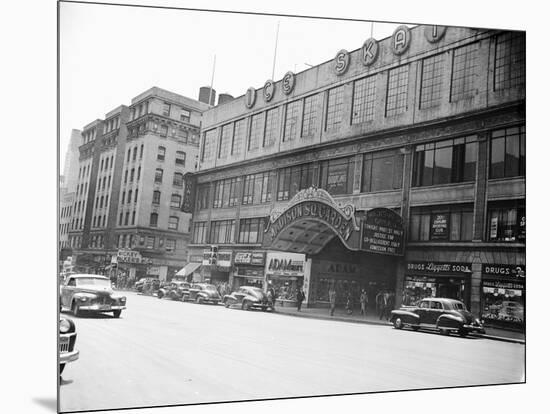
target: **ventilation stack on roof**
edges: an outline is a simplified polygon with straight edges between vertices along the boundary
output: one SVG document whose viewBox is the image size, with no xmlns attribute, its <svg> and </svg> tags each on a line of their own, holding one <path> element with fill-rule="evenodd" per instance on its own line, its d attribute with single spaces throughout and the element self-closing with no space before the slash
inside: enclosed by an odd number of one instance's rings
<svg viewBox="0 0 550 414">
<path fill-rule="evenodd" d="M 199 101 L 208 104 L 212 106 L 214 106 L 216 96 L 216 92 L 215 89 L 214 89 L 207 86 L 203 87 L 200 87 L 199 94 Z"/>
</svg>

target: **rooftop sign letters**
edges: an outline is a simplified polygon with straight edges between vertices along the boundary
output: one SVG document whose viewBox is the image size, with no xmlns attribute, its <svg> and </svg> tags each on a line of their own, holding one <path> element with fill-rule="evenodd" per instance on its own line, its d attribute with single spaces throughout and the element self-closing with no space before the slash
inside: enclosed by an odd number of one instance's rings
<svg viewBox="0 0 550 414">
<path fill-rule="evenodd" d="M 255 88 L 251 87 L 247 89 L 245 97 L 245 106 L 249 109 L 250 109 L 254 106 L 256 98 L 256 92 Z"/>
<path fill-rule="evenodd" d="M 337 75 L 341 75 L 345 73 L 347 71 L 350 61 L 350 53 L 343 49 L 339 51 L 334 59 L 334 70 Z"/>
<path fill-rule="evenodd" d="M 295 83 L 295 75 L 293 72 L 289 71 L 284 76 L 282 82 L 282 88 L 283 92 L 285 95 L 289 95 L 292 91 L 294 89 Z"/>
<path fill-rule="evenodd" d="M 270 102 L 272 99 L 274 95 L 275 91 L 275 85 L 273 81 L 268 79 L 264 85 L 263 92 L 263 97 L 265 102 Z"/>
<path fill-rule="evenodd" d="M 397 27 L 392 36 L 392 40 L 391 44 L 394 54 L 399 55 L 403 54 L 408 48 L 410 44 L 411 37 L 409 28 L 404 25 L 400 25 L 402 26 Z"/>
<path fill-rule="evenodd" d="M 427 40 L 431 43 L 435 43 L 442 39 L 444 35 L 446 30 L 446 26 L 438 26 L 435 25 L 431 26 L 426 26 L 424 29 L 424 34 Z"/>
<path fill-rule="evenodd" d="M 361 239 L 362 241 L 362 250 L 374 253 L 394 255 L 403 255 L 403 229 L 402 218 L 392 210 L 384 208 L 376 208 L 367 212 L 366 220 L 363 222 Z"/>
<path fill-rule="evenodd" d="M 368 38 L 364 43 L 362 47 L 362 61 L 365 66 L 370 66 L 377 58 L 379 49 L 378 42 L 373 38 Z"/>
</svg>

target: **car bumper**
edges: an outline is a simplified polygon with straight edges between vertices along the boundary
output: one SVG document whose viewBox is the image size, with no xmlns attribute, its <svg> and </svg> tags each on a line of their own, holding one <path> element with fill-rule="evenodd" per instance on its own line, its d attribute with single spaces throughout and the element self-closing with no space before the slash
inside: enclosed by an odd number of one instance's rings
<svg viewBox="0 0 550 414">
<path fill-rule="evenodd" d="M 108 311 L 121 310 L 126 309 L 126 305 L 106 305 L 94 304 L 92 305 L 81 305 L 78 309 L 85 311 L 95 311 L 99 312 Z"/>
<path fill-rule="evenodd" d="M 470 332 L 482 334 L 485 334 L 485 330 L 482 326 L 472 325 L 464 325 L 463 329 L 465 329 Z"/>
<path fill-rule="evenodd" d="M 60 356 L 59 360 L 60 364 L 64 364 L 76 361 L 79 357 L 79 352 L 78 350 L 74 350 L 71 352 L 65 352 L 60 354 Z"/>
</svg>

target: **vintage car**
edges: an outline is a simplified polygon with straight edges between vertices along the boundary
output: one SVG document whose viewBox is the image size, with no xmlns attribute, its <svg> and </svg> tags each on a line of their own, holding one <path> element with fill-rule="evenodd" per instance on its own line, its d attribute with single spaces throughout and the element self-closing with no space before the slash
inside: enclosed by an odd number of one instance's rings
<svg viewBox="0 0 550 414">
<path fill-rule="evenodd" d="M 59 329 L 59 373 L 62 373 L 66 364 L 77 360 L 79 356 L 79 351 L 75 349 L 76 337 L 77 337 L 75 325 L 72 320 L 65 318 L 60 318 Z"/>
<path fill-rule="evenodd" d="M 111 287 L 110 279 L 104 276 L 92 274 L 73 274 L 67 278 L 65 284 L 61 286 L 60 298 L 61 310 L 70 311 L 76 316 L 80 316 L 84 312 L 112 312 L 115 318 L 120 317 L 122 310 L 126 308 L 126 297 L 122 295 L 115 293 Z"/>
<path fill-rule="evenodd" d="M 189 294 L 184 300 L 194 301 L 197 303 L 206 303 L 217 304 L 222 300 L 215 286 L 211 284 L 205 283 L 198 283 L 192 285 L 189 289 Z"/>
<path fill-rule="evenodd" d="M 135 290 L 140 293 L 145 294 L 151 295 L 157 292 L 160 287 L 160 281 L 156 278 L 146 277 L 137 281 L 134 285 Z"/>
<path fill-rule="evenodd" d="M 267 295 L 260 288 L 251 286 L 241 286 L 235 291 L 228 295 L 225 295 L 223 299 L 223 304 L 228 308 L 234 306 L 240 306 L 242 310 L 260 309 L 264 311 L 270 310 L 273 311 L 273 307 L 268 301 Z"/>
<path fill-rule="evenodd" d="M 189 295 L 189 292 L 191 285 L 190 283 L 182 281 L 173 281 L 158 289 L 157 296 L 159 299 L 166 298 L 174 300 L 186 300 Z"/>
<path fill-rule="evenodd" d="M 435 329 L 443 334 L 447 334 L 455 332 L 464 337 L 469 333 L 485 333 L 482 323 L 469 312 L 463 303 L 455 299 L 443 298 L 425 298 L 418 302 L 416 306 L 405 306 L 397 310 L 392 310 L 390 321 L 396 329 L 402 329 L 403 327 L 408 326 L 415 330 L 422 328 Z"/>
</svg>

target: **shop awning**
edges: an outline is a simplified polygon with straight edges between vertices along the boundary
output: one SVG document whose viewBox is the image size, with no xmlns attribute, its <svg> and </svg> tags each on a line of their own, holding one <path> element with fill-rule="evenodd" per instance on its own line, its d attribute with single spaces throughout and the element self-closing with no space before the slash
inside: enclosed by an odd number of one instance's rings
<svg viewBox="0 0 550 414">
<path fill-rule="evenodd" d="M 201 263 L 188 263 L 186 266 L 176 273 L 176 276 L 188 276 L 198 269 L 201 265 Z"/>
</svg>

